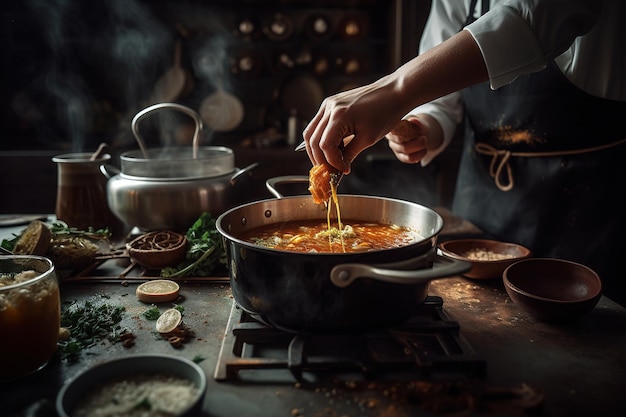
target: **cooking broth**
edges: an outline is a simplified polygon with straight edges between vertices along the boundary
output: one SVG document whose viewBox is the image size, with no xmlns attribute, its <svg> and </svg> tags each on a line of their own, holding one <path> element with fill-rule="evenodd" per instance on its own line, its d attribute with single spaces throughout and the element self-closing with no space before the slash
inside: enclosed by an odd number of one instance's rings
<svg viewBox="0 0 626 417">
<path fill-rule="evenodd" d="M 388 249 L 405 246 L 423 239 L 417 232 L 406 227 L 386 224 L 356 221 L 344 221 L 341 230 L 337 227 L 328 228 L 328 223 L 321 220 L 299 220 L 280 224 L 265 225 L 251 230 L 240 238 L 245 241 L 268 248 L 299 252 L 340 253 L 344 252 L 349 253 Z"/>
</svg>

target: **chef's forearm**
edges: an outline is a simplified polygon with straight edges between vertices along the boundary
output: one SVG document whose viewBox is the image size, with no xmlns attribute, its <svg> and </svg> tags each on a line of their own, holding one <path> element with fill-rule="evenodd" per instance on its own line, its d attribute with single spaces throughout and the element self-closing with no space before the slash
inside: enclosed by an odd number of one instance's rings
<svg viewBox="0 0 626 417">
<path fill-rule="evenodd" d="M 479 48 L 471 34 L 466 31 L 461 31 L 443 43 L 418 56 L 397 69 L 391 76 L 395 81 L 399 101 L 406 113 L 420 105 L 466 87 L 488 80 L 488 73 Z"/>
</svg>

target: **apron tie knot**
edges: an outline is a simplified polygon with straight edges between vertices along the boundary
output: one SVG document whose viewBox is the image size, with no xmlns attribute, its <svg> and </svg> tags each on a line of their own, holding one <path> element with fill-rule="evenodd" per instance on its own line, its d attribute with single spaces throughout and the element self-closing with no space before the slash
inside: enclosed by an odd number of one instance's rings
<svg viewBox="0 0 626 417">
<path fill-rule="evenodd" d="M 514 183 L 512 169 L 509 162 L 511 157 L 522 157 L 526 158 L 543 157 L 563 157 L 601 151 L 626 144 L 626 138 L 624 138 L 613 142 L 588 148 L 558 151 L 538 152 L 512 152 L 508 150 L 498 149 L 484 142 L 476 142 L 475 149 L 477 153 L 491 157 L 489 172 L 491 177 L 495 179 L 495 182 L 498 188 L 503 191 L 510 191 L 513 187 Z M 506 182 L 502 182 L 503 172 L 506 173 L 505 178 Z"/>
<path fill-rule="evenodd" d="M 488 144 L 481 142 L 475 143 L 475 149 L 477 153 L 491 157 L 489 172 L 490 176 L 494 179 L 497 187 L 503 191 L 510 191 L 513 187 L 514 183 L 512 169 L 509 163 L 509 160 L 512 154 L 510 150 L 499 150 Z M 506 173 L 506 177 L 503 178 L 503 173 Z"/>
</svg>

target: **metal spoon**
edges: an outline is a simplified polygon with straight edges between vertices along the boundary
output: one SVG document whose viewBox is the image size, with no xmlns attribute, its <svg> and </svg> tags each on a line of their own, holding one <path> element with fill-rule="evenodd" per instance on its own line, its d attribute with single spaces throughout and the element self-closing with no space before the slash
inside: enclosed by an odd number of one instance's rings
<svg viewBox="0 0 626 417">
<path fill-rule="evenodd" d="M 354 138 L 354 135 L 350 135 L 346 137 L 345 137 L 339 147 L 342 151 L 348 143 Z M 302 141 L 299 145 L 298 144 L 294 150 L 295 151 L 304 151 L 306 148 L 306 142 Z"/>
<path fill-rule="evenodd" d="M 303 141 L 293 150 L 298 152 L 300 151 L 304 151 L 306 148 L 306 143 L 307 142 Z"/>
</svg>

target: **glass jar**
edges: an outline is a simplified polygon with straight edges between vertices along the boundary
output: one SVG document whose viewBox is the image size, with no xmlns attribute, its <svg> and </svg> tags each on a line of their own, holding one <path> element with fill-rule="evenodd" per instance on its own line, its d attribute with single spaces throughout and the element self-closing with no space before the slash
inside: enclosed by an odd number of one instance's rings
<svg viewBox="0 0 626 417">
<path fill-rule="evenodd" d="M 58 281 L 52 261 L 48 258 L 31 255 L 0 256 L 0 332 L 3 340 L 0 344 L 0 381 L 7 381 L 28 375 L 44 367 L 50 360 L 56 351 L 60 325 L 60 295 Z"/>
</svg>

